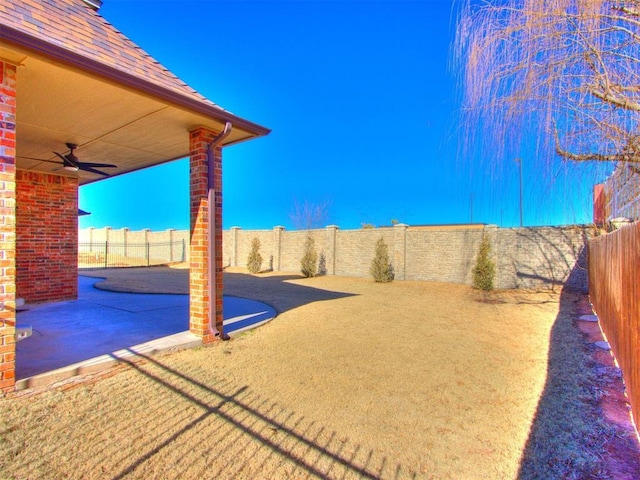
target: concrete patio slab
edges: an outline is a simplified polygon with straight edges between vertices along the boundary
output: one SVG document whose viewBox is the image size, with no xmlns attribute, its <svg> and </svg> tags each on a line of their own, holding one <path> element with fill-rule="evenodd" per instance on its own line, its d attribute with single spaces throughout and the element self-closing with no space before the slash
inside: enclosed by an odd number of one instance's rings
<svg viewBox="0 0 640 480">
<path fill-rule="evenodd" d="M 27 309 L 18 313 L 17 321 L 19 325 L 32 325 L 33 334 L 17 344 L 16 365 L 17 389 L 29 388 L 53 382 L 76 375 L 94 372 L 115 363 L 121 358 L 141 353 L 149 354 L 169 349 L 189 348 L 200 345 L 202 340 L 189 332 L 189 297 L 185 295 L 116 293 L 93 288 L 100 279 L 80 276 L 78 282 L 78 300 L 25 306 Z M 232 336 L 250 328 L 254 328 L 274 318 L 277 314 L 273 308 L 263 303 L 241 298 L 224 296 L 225 332 Z"/>
</svg>

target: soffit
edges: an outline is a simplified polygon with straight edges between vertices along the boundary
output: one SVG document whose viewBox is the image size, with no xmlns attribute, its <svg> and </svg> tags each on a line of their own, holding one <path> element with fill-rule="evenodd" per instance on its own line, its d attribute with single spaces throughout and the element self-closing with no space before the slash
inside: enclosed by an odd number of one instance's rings
<svg viewBox="0 0 640 480">
<path fill-rule="evenodd" d="M 19 58 L 17 78 L 17 113 L 16 117 L 17 145 L 17 168 L 78 177 L 81 185 L 105 178 L 86 172 L 71 173 L 63 170 L 53 150 L 65 155 L 68 151 L 65 142 L 78 144 L 75 153 L 80 161 L 110 163 L 117 165 L 116 169 L 104 169 L 111 177 L 188 156 L 189 152 L 188 131 L 201 126 L 220 132 L 224 126 L 224 119 L 218 119 L 186 109 L 153 96 L 34 54 L 4 44 L 0 56 L 15 62 Z M 235 127 L 224 144 L 230 144 L 253 138 L 257 134 Z"/>
</svg>

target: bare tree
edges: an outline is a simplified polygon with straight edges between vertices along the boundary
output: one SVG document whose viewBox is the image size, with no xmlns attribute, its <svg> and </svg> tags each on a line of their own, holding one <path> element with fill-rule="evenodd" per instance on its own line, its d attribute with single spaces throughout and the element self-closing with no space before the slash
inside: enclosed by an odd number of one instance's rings
<svg viewBox="0 0 640 480">
<path fill-rule="evenodd" d="M 307 234 L 303 251 L 303 255 L 300 261 L 302 274 L 306 277 L 315 277 L 320 271 L 322 275 L 322 265 L 318 265 L 318 255 L 315 246 L 315 242 L 311 230 L 326 226 L 329 215 L 330 201 L 325 201 L 318 203 L 313 203 L 306 200 L 301 204 L 295 197 L 293 209 L 290 214 L 290 218 L 295 228 L 299 230 L 306 230 Z M 324 255 L 323 251 L 320 253 L 320 260 Z"/>
<path fill-rule="evenodd" d="M 331 202 L 327 200 L 318 203 L 314 203 L 307 200 L 301 203 L 296 199 L 294 197 L 294 204 L 289 216 L 295 228 L 299 230 L 307 230 L 325 227 L 329 217 L 329 213 Z"/>
<path fill-rule="evenodd" d="M 458 21 L 454 57 L 463 92 L 463 126 L 468 148 L 472 149 L 488 139 L 495 148 L 484 150 L 496 159 L 524 148 L 534 148 L 539 156 L 550 162 L 557 155 L 566 160 L 580 161 L 640 163 L 640 0 L 470 0 L 462 0 L 464 4 Z"/>
</svg>

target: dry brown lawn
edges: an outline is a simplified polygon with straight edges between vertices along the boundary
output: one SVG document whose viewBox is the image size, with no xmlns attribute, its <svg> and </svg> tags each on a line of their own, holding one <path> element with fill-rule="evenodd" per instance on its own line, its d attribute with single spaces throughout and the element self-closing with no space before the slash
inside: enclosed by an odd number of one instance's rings
<svg viewBox="0 0 640 480">
<path fill-rule="evenodd" d="M 235 339 L 199 349 L 176 352 L 115 369 L 101 377 L 68 389 L 57 387 L 40 393 L 1 400 L 0 441 L 0 478 L 263 478 L 370 478 L 517 479 L 546 382 L 552 330 L 559 321 L 571 325 L 570 314 L 560 309 L 558 294 L 499 292 L 488 301 L 467 286 L 409 281 L 378 285 L 369 279 L 334 277 L 304 278 L 271 272 L 254 276 L 239 269 L 225 273 L 226 293 L 267 301 L 279 311 L 278 318 Z M 185 284 L 185 271 L 158 270 L 158 286 Z M 138 279 L 148 291 L 151 283 Z"/>
</svg>

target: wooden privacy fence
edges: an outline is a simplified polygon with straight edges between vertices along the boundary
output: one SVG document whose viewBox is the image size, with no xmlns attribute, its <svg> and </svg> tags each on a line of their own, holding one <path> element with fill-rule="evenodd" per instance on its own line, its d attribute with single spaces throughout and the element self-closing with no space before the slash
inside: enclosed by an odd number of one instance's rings
<svg viewBox="0 0 640 480">
<path fill-rule="evenodd" d="M 588 240 L 588 257 L 589 291 L 592 304 L 615 357 L 622 371 L 635 421 L 640 421 L 640 268 L 640 223 L 635 223 L 608 234 Z"/>
</svg>

